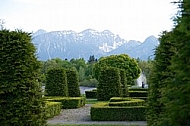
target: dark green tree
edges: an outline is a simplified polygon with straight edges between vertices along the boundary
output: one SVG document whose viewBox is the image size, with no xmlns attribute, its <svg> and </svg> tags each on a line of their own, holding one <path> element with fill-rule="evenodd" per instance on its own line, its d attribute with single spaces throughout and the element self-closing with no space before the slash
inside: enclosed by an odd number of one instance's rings
<svg viewBox="0 0 190 126">
<path fill-rule="evenodd" d="M 100 71 L 102 67 L 106 67 L 106 66 L 119 68 L 120 69 L 124 69 L 126 74 L 127 82 L 128 85 L 134 84 L 134 80 L 138 78 L 140 74 L 140 72 L 141 72 L 139 67 L 135 59 L 131 58 L 126 54 L 121 54 L 119 55 L 113 55 L 106 57 L 100 58 L 98 62 L 94 65 L 94 69 L 93 70 L 95 78 L 98 80 L 99 72 Z"/>
<path fill-rule="evenodd" d="M 164 99 L 163 92 L 167 88 L 168 84 L 168 80 L 171 80 L 173 77 L 172 70 L 170 69 L 171 63 L 171 59 L 175 52 L 174 47 L 172 44 L 173 43 L 172 38 L 172 32 L 165 32 L 167 31 L 163 32 L 160 38 L 160 45 L 156 48 L 155 55 L 155 59 L 153 64 L 153 68 L 151 74 L 152 75 L 150 79 L 148 97 L 148 107 L 147 118 L 147 122 L 149 126 L 161 126 L 166 125 L 168 124 L 163 124 L 163 121 L 161 122 L 165 117 L 164 118 L 163 113 L 165 113 Z"/>
<path fill-rule="evenodd" d="M 23 32 L 19 30 L 17 31 L 11 31 L 3 29 L 4 30 L 0 30 L 0 125 L 3 126 L 41 126 L 45 125 L 45 121 L 43 112 L 44 112 L 41 87 L 38 82 L 40 64 L 37 60 L 35 55 L 35 51 L 36 51 L 34 46 L 31 42 L 31 37 L 29 33 Z"/>
<path fill-rule="evenodd" d="M 164 115 L 165 115 L 166 119 L 164 121 L 165 123 L 166 121 L 168 126 L 189 126 L 190 124 L 190 119 L 189 121 L 190 115 L 190 100 L 188 100 L 190 95 L 190 66 L 190 22 L 190 1 L 188 0 L 184 0 L 180 2 L 179 6 L 181 9 L 181 14 L 177 19 L 176 33 L 173 35 L 175 40 L 174 42 L 175 50 L 176 52 L 171 61 L 172 65 L 171 68 L 174 73 L 174 76 L 167 87 L 167 90 L 164 90 L 165 100 L 166 111 Z"/>
</svg>

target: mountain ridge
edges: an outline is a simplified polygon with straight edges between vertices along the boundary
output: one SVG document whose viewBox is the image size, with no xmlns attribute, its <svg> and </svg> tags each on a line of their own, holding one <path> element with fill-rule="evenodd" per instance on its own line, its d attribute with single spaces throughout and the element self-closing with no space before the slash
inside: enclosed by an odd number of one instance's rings
<svg viewBox="0 0 190 126">
<path fill-rule="evenodd" d="M 77 32 L 71 30 L 55 31 L 48 32 L 42 29 L 41 29 L 36 32 L 32 34 L 32 41 L 36 47 L 38 59 L 42 60 L 46 60 L 58 57 L 62 59 L 83 58 L 86 60 L 92 55 L 93 55 L 97 58 L 104 56 L 112 55 L 116 54 L 120 54 L 124 53 L 129 55 L 131 57 L 135 58 L 139 58 L 143 60 L 147 60 L 148 58 L 154 54 L 153 50 L 159 43 L 158 39 L 156 37 L 152 36 L 147 37 L 144 42 L 141 42 L 133 40 L 127 41 L 121 38 L 120 37 L 119 35 L 115 34 L 108 30 L 105 30 L 100 32 L 93 29 L 87 29 L 77 33 Z"/>
</svg>

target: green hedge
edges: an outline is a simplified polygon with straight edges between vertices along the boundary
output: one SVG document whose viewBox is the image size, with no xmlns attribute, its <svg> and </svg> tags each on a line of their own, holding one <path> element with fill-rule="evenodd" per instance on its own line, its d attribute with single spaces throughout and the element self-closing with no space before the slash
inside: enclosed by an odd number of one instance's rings
<svg viewBox="0 0 190 126">
<path fill-rule="evenodd" d="M 3 29 L 0 32 L 0 126 L 44 126 L 46 122 L 44 116 L 44 109 L 43 107 L 44 103 L 42 99 L 42 93 L 41 86 L 38 81 L 39 80 L 40 62 L 37 60 L 35 47 L 31 41 L 31 33 L 22 32 L 21 30 L 11 31 Z"/>
<path fill-rule="evenodd" d="M 90 111 L 91 115 L 91 120 L 96 121 L 145 121 L 145 115 L 146 107 L 144 106 L 139 106 L 123 107 L 108 106 L 108 103 L 106 102 L 104 103 L 97 103 L 92 106 Z"/>
<path fill-rule="evenodd" d="M 148 93 L 147 95 L 147 91 L 129 91 L 129 97 L 147 97 Z"/>
<path fill-rule="evenodd" d="M 121 83 L 121 93 L 123 97 L 125 97 L 129 96 L 127 84 L 127 80 L 125 71 L 122 69 L 120 69 L 120 73 Z"/>
<path fill-rule="evenodd" d="M 46 102 L 45 107 L 45 117 L 47 118 L 51 118 L 55 116 L 60 114 L 61 110 L 61 102 Z"/>
<path fill-rule="evenodd" d="M 93 91 L 85 91 L 86 98 L 91 98 L 96 99 L 97 97 L 97 91 L 95 90 L 91 90 Z"/>
<path fill-rule="evenodd" d="M 78 75 L 76 71 L 72 70 L 66 70 L 67 78 L 68 92 L 68 96 L 71 97 L 80 97 L 80 91 L 79 84 Z"/>
<path fill-rule="evenodd" d="M 98 78 L 99 78 L 99 83 L 97 89 L 97 99 L 100 101 L 107 101 L 112 97 L 120 97 L 121 95 L 121 86 L 120 77 L 120 73 L 118 68 L 110 67 L 103 67 L 100 72 L 100 74 Z"/>
<path fill-rule="evenodd" d="M 45 97 L 46 101 L 57 102 L 61 102 L 62 104 L 62 109 L 67 109 L 78 108 L 84 106 L 86 101 L 85 97 Z"/>
<path fill-rule="evenodd" d="M 45 92 L 47 93 L 46 96 L 68 96 L 68 91 L 67 78 L 66 71 L 64 69 L 60 68 L 52 68 L 54 69 L 50 69 L 47 73 L 46 80 Z"/>
<path fill-rule="evenodd" d="M 129 88 L 129 91 L 148 91 L 148 88 Z"/>
<path fill-rule="evenodd" d="M 141 99 L 137 99 L 125 98 L 118 97 L 114 97 L 110 99 L 109 106 L 143 106 L 145 103 L 145 101 Z"/>
</svg>

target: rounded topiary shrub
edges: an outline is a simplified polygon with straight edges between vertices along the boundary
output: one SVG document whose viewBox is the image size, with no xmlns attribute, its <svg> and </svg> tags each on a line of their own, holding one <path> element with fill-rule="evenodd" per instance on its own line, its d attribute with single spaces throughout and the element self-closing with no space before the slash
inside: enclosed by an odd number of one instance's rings
<svg viewBox="0 0 190 126">
<path fill-rule="evenodd" d="M 121 87 L 120 76 L 120 72 L 118 68 L 110 67 L 103 67 L 100 72 L 99 79 L 99 83 L 97 87 L 97 99 L 103 101 L 107 101 L 112 97 L 117 97 L 121 96 Z"/>
<path fill-rule="evenodd" d="M 38 82 L 40 64 L 35 55 L 35 48 L 31 41 L 31 37 L 29 33 L 18 31 L 0 30 L 0 125 L 3 126 L 41 126 L 45 125 L 44 112 L 43 107 L 44 103 L 42 99 L 42 92 L 41 87 Z"/>
<path fill-rule="evenodd" d="M 64 69 L 60 68 L 52 68 L 54 69 L 50 69 L 47 73 L 46 78 L 46 84 L 45 88 L 46 96 L 68 96 L 68 91 L 67 78 L 66 71 Z"/>
<path fill-rule="evenodd" d="M 67 77 L 68 91 L 68 96 L 73 97 L 80 97 L 80 92 L 79 83 L 77 71 L 71 70 L 66 70 Z"/>
</svg>

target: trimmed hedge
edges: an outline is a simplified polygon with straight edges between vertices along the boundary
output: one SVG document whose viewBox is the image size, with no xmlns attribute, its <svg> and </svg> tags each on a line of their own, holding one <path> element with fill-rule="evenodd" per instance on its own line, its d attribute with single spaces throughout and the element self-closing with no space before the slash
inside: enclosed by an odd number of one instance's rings
<svg viewBox="0 0 190 126">
<path fill-rule="evenodd" d="M 120 69 L 120 73 L 121 83 L 121 93 L 123 97 L 128 97 L 129 96 L 127 84 L 126 72 L 122 69 Z"/>
<path fill-rule="evenodd" d="M 86 101 L 85 97 L 45 97 L 46 101 L 57 102 L 61 102 L 62 104 L 62 109 L 69 109 L 78 108 L 84 106 Z"/>
<path fill-rule="evenodd" d="M 51 118 L 55 116 L 60 114 L 61 110 L 61 102 L 46 102 L 45 107 L 45 118 L 48 119 L 46 118 Z"/>
<path fill-rule="evenodd" d="M 44 117 L 44 109 L 43 105 L 45 104 L 42 99 L 42 93 L 41 86 L 38 81 L 39 77 L 40 63 L 37 59 L 35 46 L 31 43 L 31 33 L 22 32 L 21 30 L 13 31 L 2 29 L 0 32 L 0 126 L 43 126 L 47 124 Z"/>
<path fill-rule="evenodd" d="M 93 90 L 91 91 L 85 91 L 86 98 L 91 98 L 96 99 L 97 97 L 97 90 Z"/>
<path fill-rule="evenodd" d="M 148 91 L 148 88 L 129 88 L 129 91 Z"/>
<path fill-rule="evenodd" d="M 106 102 L 102 103 L 97 103 L 92 106 L 90 111 L 91 115 L 91 120 L 96 121 L 144 121 L 146 120 L 145 115 L 146 107 L 144 106 L 138 106 L 124 107 L 108 106 L 108 103 Z"/>
<path fill-rule="evenodd" d="M 147 91 L 129 91 L 129 97 L 147 97 L 148 93 L 147 95 Z"/>
<path fill-rule="evenodd" d="M 46 96 L 68 96 L 68 91 L 67 78 L 66 71 L 64 69 L 60 68 L 52 68 L 54 69 L 50 69 L 47 73 L 46 80 L 45 92 L 47 93 Z"/>
<path fill-rule="evenodd" d="M 145 101 L 141 99 L 137 99 L 125 98 L 118 97 L 114 97 L 112 98 L 111 98 L 109 102 L 109 106 L 143 106 L 145 103 Z"/>
<path fill-rule="evenodd" d="M 79 84 L 78 75 L 76 71 L 72 70 L 66 70 L 67 78 L 68 92 L 68 96 L 71 97 L 80 97 L 80 91 Z"/>
<path fill-rule="evenodd" d="M 100 101 L 107 101 L 112 97 L 120 97 L 121 95 L 121 86 L 120 77 L 120 73 L 118 68 L 110 67 L 103 67 L 100 72 L 99 79 L 99 83 L 97 89 L 97 99 Z"/>
</svg>

